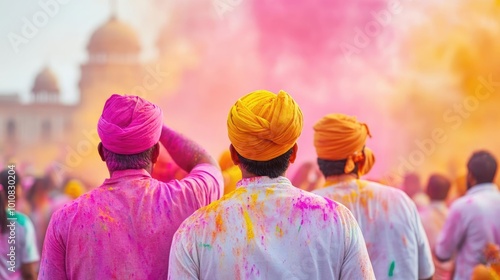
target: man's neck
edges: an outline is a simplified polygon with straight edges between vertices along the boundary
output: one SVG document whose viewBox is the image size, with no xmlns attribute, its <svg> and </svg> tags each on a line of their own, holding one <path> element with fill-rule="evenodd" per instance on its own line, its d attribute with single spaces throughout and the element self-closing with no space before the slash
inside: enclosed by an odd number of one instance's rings
<svg viewBox="0 0 500 280">
<path fill-rule="evenodd" d="M 257 177 L 262 177 L 261 175 L 257 175 L 250 172 L 249 172 L 243 168 L 242 168 L 240 164 L 240 169 L 242 173 L 242 177 L 243 179 Z M 285 173 L 284 173 L 279 176 L 285 176 L 286 171 Z"/>
<path fill-rule="evenodd" d="M 352 174 L 333 175 L 329 176 L 325 178 L 326 184 L 326 185 L 330 185 L 348 181 L 359 179 L 359 176 L 356 174 L 350 173 Z"/>
</svg>

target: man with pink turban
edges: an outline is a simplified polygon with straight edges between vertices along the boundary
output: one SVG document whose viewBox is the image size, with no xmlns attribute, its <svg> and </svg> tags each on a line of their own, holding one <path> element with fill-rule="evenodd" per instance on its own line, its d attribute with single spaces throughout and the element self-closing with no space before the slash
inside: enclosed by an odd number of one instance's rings
<svg viewBox="0 0 500 280">
<path fill-rule="evenodd" d="M 431 253 L 426 236 L 416 206 L 406 194 L 398 189 L 389 187 L 376 183 L 360 179 L 361 176 L 369 172 L 375 161 L 373 153 L 366 145 L 367 138 L 371 136 L 368 126 L 353 117 L 341 114 L 329 114 L 316 123 L 314 127 L 314 143 L 317 153 L 319 167 L 325 178 L 326 182 L 324 187 L 312 192 L 341 203 L 351 210 L 363 233 L 375 274 L 377 279 L 431 279 L 434 273 L 434 267 Z"/>
<path fill-rule="evenodd" d="M 227 122 L 232 161 L 241 169 L 243 179 L 238 182 L 235 190 L 225 195 L 222 199 L 199 210 L 184 222 L 175 235 L 170 254 L 170 264 L 169 279 L 308 279 L 312 280 L 329 279 L 375 279 L 361 231 L 347 208 L 330 200 L 294 187 L 285 175 L 288 166 L 294 162 L 298 148 L 296 142 L 302 131 L 303 121 L 301 110 L 290 95 L 282 91 L 276 94 L 262 89 L 251 93 L 237 101 L 230 111 Z"/>
<path fill-rule="evenodd" d="M 47 232 L 43 250 L 39 279 L 165 279 L 168 272 L 168 257 L 173 235 L 183 220 L 196 210 L 220 198 L 223 190 L 222 176 L 217 163 L 202 147 L 163 124 L 163 114 L 159 107 L 137 96 L 112 95 L 106 102 L 98 124 L 98 132 L 101 139 L 98 149 L 102 160 L 106 162 L 110 175 L 101 186 L 81 196 L 58 211 L 52 216 Z M 176 163 L 190 174 L 183 179 L 163 183 L 152 178 L 150 174 L 159 155 L 159 142 L 163 145 Z"/>
</svg>

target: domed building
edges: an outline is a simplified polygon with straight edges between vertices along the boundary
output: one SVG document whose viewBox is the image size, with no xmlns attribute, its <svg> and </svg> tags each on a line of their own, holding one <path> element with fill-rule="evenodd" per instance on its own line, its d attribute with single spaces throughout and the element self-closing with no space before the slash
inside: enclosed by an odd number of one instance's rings
<svg viewBox="0 0 500 280">
<path fill-rule="evenodd" d="M 34 84 L 32 90 L 33 96 L 33 100 L 37 103 L 59 103 L 59 97 L 60 91 L 57 78 L 53 72 L 47 66 L 36 76 Z"/>
<path fill-rule="evenodd" d="M 105 100 L 113 93 L 128 94 L 138 94 L 155 88 L 150 85 L 159 82 L 153 80 L 151 69 L 140 64 L 139 57 L 141 50 L 140 40 L 133 28 L 112 16 L 92 33 L 87 44 L 88 59 L 81 67 L 81 77 L 79 82 L 80 98 L 78 104 L 72 105 L 61 103 L 61 97 L 62 91 L 56 73 L 47 66 L 42 67 L 34 79 L 29 95 L 29 103 L 22 102 L 19 93 L 6 93 L 0 94 L 0 159 L 14 157 L 31 162 L 35 159 L 38 166 L 46 166 L 57 157 L 62 155 L 60 165 L 65 166 L 71 166 L 68 162 L 75 158 L 91 157 L 89 150 L 93 151 L 92 146 L 96 136 L 95 128 Z M 78 165 L 79 169 L 86 171 L 84 163 Z M 91 135 L 92 145 L 87 143 L 88 135 Z M 89 161 L 91 165 L 95 166 L 95 162 Z"/>
<path fill-rule="evenodd" d="M 133 28 L 113 16 L 94 32 L 90 38 L 87 46 L 88 56 L 88 61 L 81 66 L 81 79 L 79 84 L 80 92 L 80 102 L 83 108 L 94 107 L 94 104 L 99 104 L 113 93 L 131 93 L 134 87 L 140 85 L 143 72 L 139 59 L 141 48 L 139 38 Z"/>
<path fill-rule="evenodd" d="M 2 141 L 5 145 L 0 145 L 0 152 L 7 154 L 23 153 L 19 150 L 21 147 L 26 150 L 43 143 L 47 147 L 52 144 L 57 144 L 63 142 L 66 136 L 70 131 L 72 127 L 72 116 L 75 106 L 67 105 L 60 103 L 60 89 L 58 79 L 55 74 L 49 67 L 45 66 L 35 78 L 30 95 L 31 102 L 27 104 L 21 104 L 19 95 L 14 93 L 9 95 L 4 95 L 0 101 L 0 123 L 2 126 Z"/>
</svg>

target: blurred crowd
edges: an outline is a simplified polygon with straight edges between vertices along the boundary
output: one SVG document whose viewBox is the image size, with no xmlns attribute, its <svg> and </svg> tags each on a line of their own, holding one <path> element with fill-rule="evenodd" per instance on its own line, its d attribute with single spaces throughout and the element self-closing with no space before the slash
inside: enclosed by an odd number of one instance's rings
<svg viewBox="0 0 500 280">
<path fill-rule="evenodd" d="M 16 211 L 25 214 L 33 223 L 36 235 L 36 243 L 37 251 L 41 254 L 46 231 L 52 214 L 67 203 L 75 199 L 95 187 L 84 183 L 84 179 L 68 178 L 60 174 L 56 168 L 49 166 L 44 173 L 40 175 L 32 174 L 29 168 L 23 167 L 29 165 L 21 165 L 21 168 L 16 169 L 17 180 L 16 197 Z M 415 172 L 404 174 L 399 183 L 393 186 L 382 180 L 378 181 L 387 185 L 401 189 L 411 198 L 417 207 L 423 225 L 428 238 L 430 247 L 434 247 L 448 215 L 448 209 L 455 200 L 463 196 L 467 191 L 465 174 L 454 179 L 442 174 L 433 174 L 423 180 L 419 174 Z M 305 162 L 300 164 L 294 173 L 289 175 L 293 185 L 303 190 L 311 192 L 322 188 L 326 183 L 323 175 L 315 162 Z M 179 180 L 185 177 L 188 173 L 176 165 L 166 150 L 162 149 L 159 159 L 154 168 L 152 177 L 164 182 L 172 180 Z M 237 183 L 242 177 L 240 169 L 232 161 L 228 149 L 219 156 L 218 161 L 224 180 L 224 194 L 234 191 Z M 442 262 L 434 259 L 436 271 L 433 279 L 452 279 L 454 265 L 452 261 Z M 497 248 L 492 248 L 491 254 L 500 256 Z"/>
</svg>

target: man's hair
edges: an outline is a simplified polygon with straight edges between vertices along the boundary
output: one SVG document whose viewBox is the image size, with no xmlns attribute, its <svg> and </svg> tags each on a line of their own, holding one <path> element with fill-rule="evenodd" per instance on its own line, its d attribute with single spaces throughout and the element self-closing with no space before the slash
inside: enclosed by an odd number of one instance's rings
<svg viewBox="0 0 500 280">
<path fill-rule="evenodd" d="M 127 155 L 119 154 L 112 152 L 108 150 L 102 146 L 105 159 L 109 170 L 114 171 L 132 169 L 144 169 L 151 165 L 154 146 L 143 152 L 137 154 Z"/>
<path fill-rule="evenodd" d="M 485 183 L 489 183 L 493 182 L 496 174 L 497 168 L 497 162 L 494 156 L 490 153 L 486 151 L 479 151 L 474 153 L 469 160 L 467 166 L 469 173 L 474 177 L 478 184 Z"/>
<path fill-rule="evenodd" d="M 340 160 L 327 160 L 319 158 L 317 158 L 317 162 L 320 170 L 324 176 L 326 178 L 330 176 L 337 176 L 345 174 L 345 171 L 344 171 L 347 160 L 348 159 Z M 350 174 L 358 174 L 358 165 L 356 164 L 354 169 L 352 170 Z"/>
<path fill-rule="evenodd" d="M 247 171 L 258 176 L 267 176 L 271 178 L 276 178 L 284 174 L 287 169 L 288 169 L 289 165 L 290 158 L 294 149 L 292 148 L 280 156 L 273 159 L 266 161 L 258 161 L 252 160 L 245 158 L 238 153 L 237 155 L 243 168 Z"/>
<path fill-rule="evenodd" d="M 438 174 L 434 174 L 429 177 L 429 178 L 426 191 L 430 199 L 434 201 L 441 201 L 445 200 L 448 194 L 449 190 L 451 186 L 451 182 L 445 176 Z"/>
</svg>

